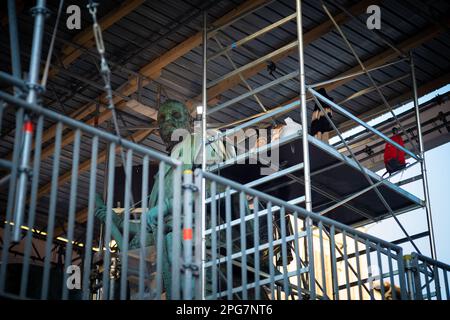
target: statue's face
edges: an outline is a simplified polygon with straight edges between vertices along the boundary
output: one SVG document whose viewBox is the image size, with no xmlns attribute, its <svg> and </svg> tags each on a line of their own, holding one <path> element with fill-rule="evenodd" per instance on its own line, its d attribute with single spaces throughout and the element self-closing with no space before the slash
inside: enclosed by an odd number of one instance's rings
<svg viewBox="0 0 450 320">
<path fill-rule="evenodd" d="M 173 132 L 177 129 L 185 129 L 191 132 L 191 118 L 187 108 L 183 103 L 176 101 L 172 100 L 168 100 L 161 105 L 158 114 L 157 122 L 159 127 L 160 136 L 170 150 L 177 141 L 172 141 L 171 137 Z"/>
</svg>

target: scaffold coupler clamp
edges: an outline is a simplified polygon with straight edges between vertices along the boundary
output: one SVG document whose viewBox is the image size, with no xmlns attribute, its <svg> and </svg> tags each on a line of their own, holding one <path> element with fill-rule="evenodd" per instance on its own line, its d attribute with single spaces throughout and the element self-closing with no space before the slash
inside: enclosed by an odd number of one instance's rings
<svg viewBox="0 0 450 320">
<path fill-rule="evenodd" d="M 37 6 L 30 8 L 29 13 L 30 11 L 31 16 L 33 16 L 33 17 L 38 14 L 42 14 L 45 15 L 45 18 L 48 18 L 51 14 L 52 13 L 51 10 L 44 6 Z"/>
<path fill-rule="evenodd" d="M 191 183 L 186 183 L 182 184 L 182 189 L 187 190 L 185 189 L 189 189 L 193 192 L 198 192 L 199 190 L 199 189 L 195 184 Z"/>
<path fill-rule="evenodd" d="M 39 96 L 45 92 L 45 88 L 41 85 L 36 83 L 32 83 L 28 81 L 26 81 L 26 88 L 28 91 L 35 90 L 38 95 Z M 23 94 L 25 94 L 24 92 Z"/>
<path fill-rule="evenodd" d="M 199 190 L 199 189 L 194 183 L 190 182 L 186 183 L 183 183 L 182 185 L 182 189 L 185 190 L 190 190 L 194 193 L 198 192 Z M 183 173 L 185 174 L 192 175 L 193 173 L 193 171 L 189 169 L 185 169 Z M 188 179 L 191 180 L 193 179 Z"/>
<path fill-rule="evenodd" d="M 409 255 L 404 255 L 403 260 L 404 258 L 405 263 L 405 267 L 406 271 L 410 271 L 415 272 L 417 271 L 415 265 L 414 267 L 413 262 L 412 264 L 414 258 L 413 257 L 411 254 L 407 254 Z"/>
<path fill-rule="evenodd" d="M 198 277 L 199 275 L 199 266 L 193 263 L 189 264 L 185 264 L 184 262 L 181 267 L 181 272 L 184 273 L 185 273 L 186 270 L 191 270 L 193 276 Z"/>
</svg>

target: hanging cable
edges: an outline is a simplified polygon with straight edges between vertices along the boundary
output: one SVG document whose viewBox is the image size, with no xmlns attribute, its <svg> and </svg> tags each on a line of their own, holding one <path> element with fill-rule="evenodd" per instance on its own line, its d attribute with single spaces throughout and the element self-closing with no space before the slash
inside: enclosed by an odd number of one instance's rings
<svg viewBox="0 0 450 320">
<path fill-rule="evenodd" d="M 45 90 L 46 85 L 47 83 L 49 70 L 55 41 L 57 31 L 61 14 L 64 2 L 64 0 L 60 0 L 60 2 L 56 19 L 50 44 L 48 53 L 41 83 L 41 87 Z"/>
<path fill-rule="evenodd" d="M 119 140 L 120 156 L 121 156 L 122 164 L 126 181 L 132 177 L 128 177 L 125 165 L 126 162 L 125 155 L 122 144 L 122 139 L 118 122 L 112 93 L 111 78 L 111 72 L 107 61 L 105 55 L 105 48 L 102 35 L 102 32 L 97 20 L 97 8 L 99 4 L 97 1 L 90 0 L 87 6 L 88 9 L 93 21 L 93 32 L 95 40 L 97 50 L 100 56 L 100 73 L 103 79 L 105 92 L 107 103 L 107 108 L 111 111 L 114 129 L 115 133 Z M 131 209 L 134 209 L 134 202 L 133 197 L 132 190 L 130 190 L 130 199 Z"/>
</svg>

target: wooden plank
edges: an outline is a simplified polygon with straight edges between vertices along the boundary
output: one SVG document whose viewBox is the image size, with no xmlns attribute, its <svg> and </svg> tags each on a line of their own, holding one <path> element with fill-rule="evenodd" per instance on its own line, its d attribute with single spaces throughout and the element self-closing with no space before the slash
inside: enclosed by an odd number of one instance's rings
<svg viewBox="0 0 450 320">
<path fill-rule="evenodd" d="M 139 73 L 143 74 L 149 78 L 154 79 L 160 77 L 163 68 L 191 50 L 200 45 L 202 37 L 202 32 L 199 32 L 194 35 L 160 56 L 160 57 L 154 60 L 142 68 Z M 243 12 L 259 6 L 269 1 L 267 0 L 249 0 L 232 10 L 214 22 L 213 26 L 218 27 L 228 22 Z M 128 96 L 137 91 L 138 89 L 138 77 L 132 77 L 129 81 L 129 83 L 119 90 L 121 94 Z M 56 131 L 56 126 L 49 132 L 45 131 L 42 136 L 53 138 Z M 149 83 L 149 79 L 142 79 L 142 85 L 144 86 Z M 122 99 L 116 95 L 114 98 L 115 103 L 119 103 Z M 105 95 L 103 94 L 98 98 L 92 100 L 97 100 L 99 99 L 104 100 Z M 89 103 L 82 107 L 96 105 L 92 103 Z M 91 109 L 91 113 L 95 111 L 95 109 Z M 85 115 L 86 118 L 90 113 Z"/>
<path fill-rule="evenodd" d="M 149 106 L 145 105 L 134 99 L 130 100 L 125 103 L 126 107 L 125 110 L 129 109 L 133 111 L 141 114 L 151 119 L 156 120 L 157 120 L 157 115 L 158 111 L 155 109 Z"/>
<path fill-rule="evenodd" d="M 103 31 L 107 29 L 124 17 L 133 11 L 142 4 L 146 0 L 132 0 L 128 1 L 125 1 L 117 8 L 108 13 L 100 19 L 99 18 L 98 22 L 102 30 Z M 95 42 L 93 33 L 92 29 L 92 25 L 90 25 L 75 36 L 72 40 L 72 42 L 85 48 L 89 48 L 94 46 Z M 63 46 L 62 52 L 63 56 L 61 60 L 65 68 L 78 58 L 83 52 L 78 49 L 69 45 Z"/>
<path fill-rule="evenodd" d="M 436 25 L 432 25 L 424 29 L 422 32 L 421 32 L 412 37 L 410 37 L 398 45 L 397 46 L 400 50 L 404 52 L 408 52 L 413 49 L 437 37 L 444 29 Z M 389 49 L 363 62 L 364 66 L 369 69 L 385 64 L 393 60 L 398 57 L 398 53 L 394 49 Z M 355 78 L 357 76 L 338 81 L 324 87 L 330 91 Z M 339 75 L 340 76 L 345 76 L 357 72 L 361 70 L 359 64 L 354 67 Z M 450 25 L 450 22 L 447 22 L 447 25 Z"/>
<path fill-rule="evenodd" d="M 396 47 L 404 52 L 408 52 L 414 48 L 419 46 L 434 38 L 444 30 L 438 25 L 434 25 L 427 28 L 415 36 L 407 39 L 398 45 Z M 398 57 L 398 52 L 390 48 L 362 62 L 366 68 L 370 69 L 382 65 L 391 61 Z M 329 92 L 343 85 L 357 77 L 351 77 L 322 86 Z M 359 63 L 358 65 L 340 74 L 335 76 L 336 78 L 351 74 L 361 70 Z M 271 109 L 273 111 L 294 102 L 300 98 L 298 96 L 282 103 L 281 105 Z M 292 110 L 287 111 L 279 114 L 278 116 L 291 112 Z M 307 94 L 308 101 L 312 98 L 310 94 Z M 252 118 L 252 116 L 246 119 Z"/>
<path fill-rule="evenodd" d="M 154 79 L 159 77 L 163 68 L 202 44 L 202 32 L 198 32 L 189 38 L 168 51 L 145 66 L 140 69 L 139 72 L 149 78 Z M 256 8 L 269 1 L 267 0 L 249 0 L 229 12 L 211 24 L 214 27 L 218 27 L 225 24 L 239 15 L 243 12 Z M 137 77 L 130 79 L 128 87 L 121 93 L 128 95 L 137 91 L 138 85 Z"/>
<path fill-rule="evenodd" d="M 208 99 L 211 99 L 224 92 L 238 85 L 242 81 L 240 75 L 238 74 L 226 79 L 208 89 L 207 94 Z M 304 46 L 306 46 L 318 39 L 332 30 L 334 26 L 330 20 L 326 20 L 303 35 L 304 42 Z M 366 0 L 358 3 L 350 8 L 348 11 L 357 16 L 366 11 L 368 5 L 381 3 L 381 0 Z M 266 69 L 267 64 L 266 60 L 242 72 L 241 75 L 246 79 L 251 77 Z M 279 61 L 296 52 L 297 52 L 297 47 L 284 51 L 269 59 L 274 62 Z M 191 101 L 188 101 L 187 104 L 191 112 L 193 112 L 196 106 L 201 99 L 201 94 Z M 349 20 L 349 18 L 345 13 L 341 13 L 334 17 L 338 24 L 342 24 Z"/>
<path fill-rule="evenodd" d="M 85 123 L 92 126 L 101 124 L 111 118 L 112 113 L 110 109 L 105 109 L 97 116 L 95 116 L 86 121 Z M 74 140 L 75 136 L 75 131 L 70 131 L 62 137 L 61 144 L 61 149 L 70 144 Z M 54 144 L 51 144 L 45 148 L 41 152 L 41 162 L 47 158 L 53 154 L 54 150 Z M 125 102 L 122 102 L 116 105 L 116 110 L 123 110 L 126 106 Z"/>
</svg>

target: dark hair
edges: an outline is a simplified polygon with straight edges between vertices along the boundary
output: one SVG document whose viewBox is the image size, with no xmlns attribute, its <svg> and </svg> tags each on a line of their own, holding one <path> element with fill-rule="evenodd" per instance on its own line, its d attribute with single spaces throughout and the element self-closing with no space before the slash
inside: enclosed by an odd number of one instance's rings
<svg viewBox="0 0 450 320">
<path fill-rule="evenodd" d="M 334 102 L 334 100 L 331 96 L 330 97 L 327 93 L 325 89 L 326 88 L 320 88 L 317 92 L 325 97 L 330 100 Z"/>
<path fill-rule="evenodd" d="M 397 127 L 393 127 L 392 130 L 392 132 L 395 136 L 398 132 L 398 128 Z"/>
</svg>

